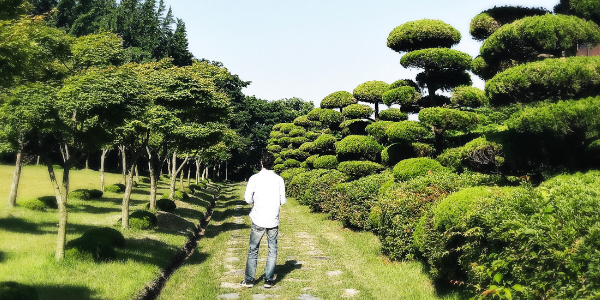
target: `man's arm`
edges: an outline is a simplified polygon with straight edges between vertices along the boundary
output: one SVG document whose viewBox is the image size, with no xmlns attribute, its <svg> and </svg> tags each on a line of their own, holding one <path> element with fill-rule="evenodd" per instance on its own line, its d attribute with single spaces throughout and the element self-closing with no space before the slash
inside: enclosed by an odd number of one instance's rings
<svg viewBox="0 0 600 300">
<path fill-rule="evenodd" d="M 287 200 L 285 193 L 285 183 L 283 179 L 281 177 L 280 180 L 280 185 L 279 183 L 280 189 L 279 193 L 280 195 L 280 205 L 286 204 Z"/>
<path fill-rule="evenodd" d="M 252 204 L 254 202 L 253 197 L 255 190 L 255 184 L 253 179 L 255 178 L 251 177 L 250 178 L 247 184 L 244 196 L 245 200 L 248 204 Z"/>
</svg>

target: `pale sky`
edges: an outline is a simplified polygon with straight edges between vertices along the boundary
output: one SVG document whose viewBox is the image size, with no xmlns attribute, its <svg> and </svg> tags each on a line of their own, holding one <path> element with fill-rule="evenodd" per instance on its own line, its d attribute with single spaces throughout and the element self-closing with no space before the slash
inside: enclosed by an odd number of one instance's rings
<svg viewBox="0 0 600 300">
<path fill-rule="evenodd" d="M 445 22 L 462 32 L 462 42 L 453 48 L 463 51 L 474 57 L 478 55 L 481 43 L 473 40 L 468 33 L 470 20 L 482 11 L 495 6 L 516 5 L 527 7 L 543 7 L 551 11 L 559 0 L 411 0 L 382 1 L 372 0 L 213 0 L 165 0 L 166 6 L 171 6 L 175 17 L 183 19 L 186 24 L 190 51 L 198 58 L 220 61 L 231 73 L 239 75 L 242 80 L 253 82 L 242 91 L 247 95 L 269 100 L 296 97 L 319 104 L 324 97 L 335 91 L 351 91 L 365 81 L 378 80 L 390 83 L 399 79 L 413 79 L 419 70 L 405 70 L 399 63 L 401 55 L 386 46 L 388 34 L 396 27 L 406 22 L 423 19 L 437 19 Z M 474 85 L 483 89 L 483 82 L 473 75 Z"/>
</svg>

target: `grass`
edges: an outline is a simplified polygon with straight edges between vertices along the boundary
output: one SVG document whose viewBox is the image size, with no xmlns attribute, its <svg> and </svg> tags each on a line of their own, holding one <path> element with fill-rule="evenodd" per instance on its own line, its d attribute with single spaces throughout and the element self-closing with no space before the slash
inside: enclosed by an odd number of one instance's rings
<svg viewBox="0 0 600 300">
<path fill-rule="evenodd" d="M 175 220 L 167 226 L 145 231 L 137 230 L 121 230 L 126 239 L 126 246 L 118 251 L 117 260 L 106 263 L 97 263 L 89 261 L 75 261 L 67 259 L 56 263 L 54 255 L 57 231 L 57 211 L 51 209 L 45 212 L 36 212 L 18 206 L 20 201 L 41 196 L 54 195 L 46 168 L 41 166 L 27 166 L 23 168 L 16 208 L 9 208 L 7 200 L 14 166 L 0 165 L 0 200 L 0 230 L 0 281 L 15 281 L 36 287 L 40 295 L 40 299 L 130 299 L 138 293 L 146 283 L 155 278 L 161 268 L 165 266 L 177 249 L 186 242 L 190 233 L 208 207 L 211 196 L 205 193 L 192 197 L 186 202 L 176 201 L 178 207 L 170 220 Z M 122 194 L 107 193 L 99 200 L 69 200 L 68 206 L 69 216 L 67 231 L 67 240 L 71 240 L 80 236 L 86 230 L 100 226 L 114 226 L 120 218 Z M 100 189 L 100 176 L 98 172 L 90 170 L 78 170 L 71 173 L 70 191 L 81 188 Z M 130 211 L 144 208 L 148 201 L 149 185 L 141 183 L 133 190 Z M 108 173 L 105 180 L 106 184 L 119 183 L 122 175 Z M 167 191 L 167 183 L 162 181 L 159 187 L 159 195 Z M 58 179 L 63 174 L 58 170 Z"/>
<path fill-rule="evenodd" d="M 343 295 L 351 289 L 360 291 L 353 299 L 462 299 L 459 294 L 438 294 L 426 275 L 421 264 L 416 262 L 391 262 L 380 254 L 381 245 L 377 237 L 369 232 L 356 232 L 346 229 L 338 222 L 329 220 L 325 214 L 311 214 L 308 208 L 300 205 L 292 198 L 282 209 L 280 218 L 279 247 L 276 271 L 276 288 L 269 290 L 262 288 L 262 281 L 252 289 L 238 289 L 226 287 L 240 282 L 243 278 L 242 272 L 245 267 L 245 261 L 251 222 L 248 217 L 250 207 L 241 199 L 245 187 L 242 183 L 226 187 L 214 213 L 212 221 L 191 260 L 171 277 L 159 299 L 214 299 L 223 294 L 238 293 L 240 299 L 251 299 L 254 294 L 265 294 L 269 296 L 279 296 L 275 299 L 296 299 L 303 294 L 309 294 L 324 299 L 348 299 Z M 264 275 L 264 260 L 267 251 L 266 238 L 263 238 L 260 250 L 257 277 Z"/>
</svg>

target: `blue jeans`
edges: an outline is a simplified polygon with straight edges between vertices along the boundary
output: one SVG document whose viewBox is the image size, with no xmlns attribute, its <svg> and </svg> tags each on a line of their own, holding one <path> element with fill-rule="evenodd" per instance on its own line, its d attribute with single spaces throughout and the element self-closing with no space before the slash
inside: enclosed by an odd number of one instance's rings
<svg viewBox="0 0 600 300">
<path fill-rule="evenodd" d="M 257 226 L 256 224 L 252 223 L 249 244 L 249 248 L 245 272 L 245 281 L 254 281 L 254 277 L 256 272 L 258 255 L 260 242 L 266 231 L 268 242 L 268 256 L 265 268 L 265 280 L 273 281 L 277 257 L 277 247 L 278 227 L 270 228 L 265 228 Z"/>
</svg>

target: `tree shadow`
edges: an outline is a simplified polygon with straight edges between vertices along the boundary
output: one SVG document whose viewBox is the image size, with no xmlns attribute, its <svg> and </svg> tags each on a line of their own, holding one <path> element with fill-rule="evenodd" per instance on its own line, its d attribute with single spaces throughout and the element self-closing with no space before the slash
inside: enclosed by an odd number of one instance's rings
<svg viewBox="0 0 600 300">
<path fill-rule="evenodd" d="M 148 190 L 138 188 L 134 188 L 133 190 L 132 188 L 132 193 L 137 194 L 146 195 L 150 195 L 150 191 Z"/>
<path fill-rule="evenodd" d="M 9 217 L 0 219 L 0 229 L 13 232 L 20 233 L 41 234 L 45 233 L 40 231 L 38 224 L 32 223 L 22 219 L 10 216 Z"/>
<path fill-rule="evenodd" d="M 211 225 L 207 227 L 206 231 L 204 236 L 207 238 L 213 238 L 219 235 L 220 234 L 225 233 L 229 231 L 233 231 L 237 230 L 250 228 L 250 226 L 245 224 L 239 224 L 231 222 L 226 222 L 219 225 Z"/>
<path fill-rule="evenodd" d="M 141 238 L 130 238 L 126 239 L 126 243 L 124 248 L 117 248 L 118 253 L 117 258 L 121 260 L 131 260 L 157 266 L 162 268 L 170 261 L 174 254 L 178 249 L 177 247 L 169 245 L 163 242 L 146 237 Z"/>
<path fill-rule="evenodd" d="M 124 198 L 103 198 L 117 205 L 122 205 L 123 199 Z M 131 207 L 132 206 L 142 204 L 148 202 L 147 200 L 142 200 L 130 199 L 129 203 Z"/>
<path fill-rule="evenodd" d="M 0 263 L 3 263 L 6 259 L 7 256 L 5 252 L 1 251 L 0 252 Z"/>
<path fill-rule="evenodd" d="M 190 257 L 186 260 L 185 265 L 199 265 L 206 261 L 211 255 L 207 253 L 203 252 L 201 252 L 199 248 L 196 248 L 195 250 Z"/>
<path fill-rule="evenodd" d="M 295 260 L 288 260 L 282 265 L 276 265 L 275 272 L 277 275 L 275 279 L 275 283 L 282 281 L 286 276 L 292 272 L 292 271 L 297 270 L 302 268 L 302 264 L 300 264 Z"/>
<path fill-rule="evenodd" d="M 163 233 L 175 234 L 180 235 L 188 235 L 193 234 L 196 228 L 195 224 L 183 218 L 177 214 L 167 213 L 164 212 L 157 215 L 158 220 L 157 227 L 155 231 Z"/>
<path fill-rule="evenodd" d="M 186 208 L 179 207 L 174 210 L 173 214 L 177 215 L 181 217 L 186 218 L 198 220 L 200 220 L 204 218 L 204 213 L 198 210 L 187 208 Z"/>
<path fill-rule="evenodd" d="M 39 299 L 42 300 L 64 299 L 66 300 L 70 299 L 77 300 L 99 300 L 101 299 L 96 292 L 88 288 L 83 286 L 67 285 L 41 285 L 37 286 L 34 286 L 37 291 L 39 295 Z"/>
<path fill-rule="evenodd" d="M 117 212 L 119 212 L 122 210 L 118 207 L 101 207 L 90 205 L 72 205 L 74 206 L 69 205 L 69 212 L 80 212 L 96 214 L 105 214 Z"/>
</svg>

